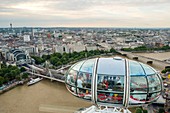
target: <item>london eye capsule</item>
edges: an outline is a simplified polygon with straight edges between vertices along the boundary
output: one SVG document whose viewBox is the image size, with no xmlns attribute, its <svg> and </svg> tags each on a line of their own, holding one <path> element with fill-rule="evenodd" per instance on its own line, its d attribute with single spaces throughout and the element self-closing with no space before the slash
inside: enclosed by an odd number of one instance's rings
<svg viewBox="0 0 170 113">
<path fill-rule="evenodd" d="M 67 89 L 74 95 L 80 98 L 91 101 L 98 105 L 115 106 L 121 107 L 138 106 L 144 104 L 152 103 L 153 102 L 157 100 L 161 94 L 162 88 L 162 81 L 160 76 L 155 69 L 154 69 L 150 66 L 139 62 L 119 57 L 115 57 L 113 58 L 97 58 L 81 61 L 71 66 L 67 73 L 66 74 L 66 79 L 65 81 Z"/>
</svg>

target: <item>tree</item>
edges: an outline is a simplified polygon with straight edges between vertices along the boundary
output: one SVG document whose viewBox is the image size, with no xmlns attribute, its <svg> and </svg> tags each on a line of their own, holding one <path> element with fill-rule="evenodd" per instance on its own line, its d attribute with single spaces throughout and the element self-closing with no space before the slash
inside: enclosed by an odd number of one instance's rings
<svg viewBox="0 0 170 113">
<path fill-rule="evenodd" d="M 1 73 L 3 77 L 5 74 L 10 72 L 10 69 L 6 68 L 3 68 L 1 70 L 2 72 Z"/>
<path fill-rule="evenodd" d="M 162 108 L 160 108 L 158 113 L 165 113 L 165 110 Z"/>
<path fill-rule="evenodd" d="M 78 54 L 75 50 L 71 55 L 71 57 L 76 57 Z"/>
<path fill-rule="evenodd" d="M 4 74 L 2 70 L 0 70 L 0 76 L 3 76 Z"/>
<path fill-rule="evenodd" d="M 2 63 L 1 66 L 1 68 L 6 68 L 8 66 L 4 63 Z"/>
<path fill-rule="evenodd" d="M 169 72 L 170 72 L 170 68 L 167 68 L 166 71 Z"/>
<path fill-rule="evenodd" d="M 56 66 L 58 66 L 62 65 L 62 62 L 60 61 L 59 60 L 56 64 Z"/>
<path fill-rule="evenodd" d="M 56 57 L 61 58 L 62 57 L 61 53 L 55 53 L 50 56 L 52 57 Z"/>
<path fill-rule="evenodd" d="M 28 78 L 28 73 L 23 73 L 22 78 L 24 79 Z"/>
<path fill-rule="evenodd" d="M 12 80 L 15 79 L 15 75 L 11 73 L 6 73 L 5 76 L 6 77 L 9 79 L 10 82 Z"/>
<path fill-rule="evenodd" d="M 9 82 L 9 78 L 5 76 L 4 79 L 4 83 L 8 83 Z"/>
<path fill-rule="evenodd" d="M 9 65 L 8 68 L 10 70 L 15 70 L 19 68 L 17 66 L 13 66 Z"/>
<path fill-rule="evenodd" d="M 4 82 L 4 77 L 0 76 L 0 85 L 1 87 Z"/>
<path fill-rule="evenodd" d="M 141 108 L 137 108 L 135 112 L 136 113 L 143 113 L 142 109 Z"/>
<path fill-rule="evenodd" d="M 100 53 L 100 51 L 99 50 L 95 50 L 93 51 L 94 55 L 99 55 Z"/>
<path fill-rule="evenodd" d="M 45 61 L 50 59 L 50 55 L 43 55 L 42 57 Z"/>
<path fill-rule="evenodd" d="M 144 113 L 148 113 L 148 111 L 144 109 L 143 112 Z"/>
<path fill-rule="evenodd" d="M 19 75 L 18 74 L 15 78 L 19 81 L 22 80 L 22 77 Z"/>
<path fill-rule="evenodd" d="M 106 52 L 104 50 L 100 50 L 100 54 L 104 54 Z"/>
<path fill-rule="evenodd" d="M 44 62 L 44 60 L 40 57 L 35 56 L 31 56 L 35 61 L 36 64 L 40 64 Z"/>
<path fill-rule="evenodd" d="M 21 72 L 25 72 L 27 70 L 23 67 L 21 67 L 20 70 Z"/>
<path fill-rule="evenodd" d="M 113 48 L 111 48 L 110 51 L 111 53 L 115 53 L 117 51 Z"/>
<path fill-rule="evenodd" d="M 55 56 L 50 58 L 50 63 L 54 65 L 56 65 L 54 64 L 60 60 L 58 57 Z"/>
<path fill-rule="evenodd" d="M 161 73 L 166 73 L 167 71 L 166 70 L 162 70 Z"/>
</svg>

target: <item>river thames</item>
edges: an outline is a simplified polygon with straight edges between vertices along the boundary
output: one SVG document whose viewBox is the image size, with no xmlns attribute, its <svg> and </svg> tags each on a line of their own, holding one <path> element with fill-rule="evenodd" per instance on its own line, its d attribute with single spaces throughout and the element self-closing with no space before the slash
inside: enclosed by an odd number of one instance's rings
<svg viewBox="0 0 170 113">
<path fill-rule="evenodd" d="M 65 86 L 65 84 L 54 82 L 56 81 L 52 82 L 49 80 L 44 80 L 34 85 L 30 86 L 25 85 L 21 86 L 17 86 L 17 87 L 5 93 L 0 95 L 0 113 L 46 113 L 48 111 L 58 113 L 69 113 L 74 111 L 72 110 L 76 110 L 80 108 L 89 106 L 92 104 L 89 102 L 87 102 L 77 98 L 70 94 L 67 90 Z M 64 108 L 70 108 L 71 110 L 68 109 L 68 110 Z M 46 107 L 43 109 L 44 105 Z M 62 109 L 64 110 L 59 110 Z"/>
</svg>

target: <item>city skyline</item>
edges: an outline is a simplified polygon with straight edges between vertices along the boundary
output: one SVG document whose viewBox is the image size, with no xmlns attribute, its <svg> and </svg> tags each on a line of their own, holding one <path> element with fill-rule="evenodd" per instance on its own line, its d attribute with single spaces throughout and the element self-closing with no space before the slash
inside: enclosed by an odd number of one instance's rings
<svg viewBox="0 0 170 113">
<path fill-rule="evenodd" d="M 65 0 L 47 0 L 49 1 L 41 0 L 27 0 L 26 2 L 21 0 L 8 0 L 4 1 L 0 0 L 1 1 L 0 8 L 0 27 L 9 27 L 11 22 L 14 27 L 32 26 L 35 27 L 170 27 L 170 9 L 169 4 L 170 6 L 170 0 L 146 0 L 142 1 L 138 0 L 118 0 L 120 1 L 105 0 L 101 1 L 97 0 L 71 0 L 73 1 Z"/>
</svg>

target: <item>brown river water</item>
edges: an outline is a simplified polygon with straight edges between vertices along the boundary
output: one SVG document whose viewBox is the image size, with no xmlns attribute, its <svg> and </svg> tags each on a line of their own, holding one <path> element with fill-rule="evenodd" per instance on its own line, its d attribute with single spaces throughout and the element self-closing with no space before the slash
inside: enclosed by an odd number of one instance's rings
<svg viewBox="0 0 170 113">
<path fill-rule="evenodd" d="M 67 90 L 64 83 L 58 83 L 54 81 L 52 82 L 49 80 L 44 80 L 40 82 L 31 86 L 24 85 L 22 86 L 18 86 L 11 90 L 0 95 L 0 113 L 71 113 L 80 108 L 89 106 L 92 104 L 91 103 L 77 98 L 70 94 Z"/>
</svg>

